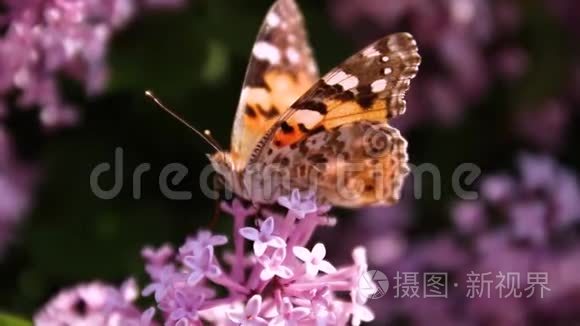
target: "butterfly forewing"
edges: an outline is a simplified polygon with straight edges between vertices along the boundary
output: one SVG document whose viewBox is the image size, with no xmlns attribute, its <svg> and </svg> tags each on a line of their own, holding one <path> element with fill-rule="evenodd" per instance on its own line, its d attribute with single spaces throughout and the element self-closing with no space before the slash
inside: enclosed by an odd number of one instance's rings
<svg viewBox="0 0 580 326">
<path fill-rule="evenodd" d="M 404 113 L 406 106 L 404 96 L 410 85 L 410 81 L 416 74 L 421 60 L 415 40 L 409 33 L 398 33 L 382 38 L 351 57 L 320 79 L 284 113 L 280 119 L 266 134 L 257 146 L 251 160 L 258 161 L 263 154 L 265 145 L 272 143 L 274 147 L 281 148 L 298 142 L 306 138 L 312 133 L 321 130 L 330 130 L 341 125 L 358 121 L 371 121 L 384 122 L 395 116 Z"/>
<path fill-rule="evenodd" d="M 245 165 L 256 145 L 266 132 L 278 119 L 318 78 L 318 71 L 307 38 L 301 13 L 293 0 L 278 0 L 270 9 L 265 18 L 254 45 L 245 78 L 232 132 L 231 147 L 232 156 L 238 164 Z"/>
</svg>

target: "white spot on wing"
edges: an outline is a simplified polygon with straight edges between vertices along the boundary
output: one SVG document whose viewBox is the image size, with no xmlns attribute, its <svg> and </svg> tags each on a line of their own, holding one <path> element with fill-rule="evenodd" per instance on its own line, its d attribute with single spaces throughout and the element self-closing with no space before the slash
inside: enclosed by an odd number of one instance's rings
<svg viewBox="0 0 580 326">
<path fill-rule="evenodd" d="M 335 85 L 344 80 L 349 77 L 348 76 L 348 75 L 343 71 L 341 70 L 329 76 L 325 76 L 324 79 L 324 80 L 327 84 L 331 86 Z"/>
<path fill-rule="evenodd" d="M 344 80 L 339 83 L 345 90 L 350 89 L 352 89 L 358 86 L 359 82 L 359 79 L 356 77 L 351 75 L 346 79 Z"/>
<path fill-rule="evenodd" d="M 261 60 L 266 60 L 273 64 L 278 64 L 280 61 L 280 53 L 279 49 L 269 43 L 261 41 L 262 42 L 257 42 L 254 46 L 253 51 L 253 55 L 257 58 Z"/>
<path fill-rule="evenodd" d="M 300 110 L 295 113 L 296 120 L 301 122 L 299 123 L 303 123 L 306 128 L 312 128 L 316 126 L 322 119 L 323 116 L 319 112 L 311 110 Z"/>
<path fill-rule="evenodd" d="M 388 74 L 392 73 L 392 69 L 388 67 L 384 69 L 384 74 L 386 75 L 390 75 Z"/>
<path fill-rule="evenodd" d="M 387 56 L 384 56 L 381 58 L 382 62 L 387 62 L 391 59 Z"/>
<path fill-rule="evenodd" d="M 266 22 L 268 26 L 273 27 L 277 27 L 280 23 L 280 18 L 275 12 L 271 12 L 267 15 L 266 20 Z"/>
<path fill-rule="evenodd" d="M 363 56 L 368 57 L 375 57 L 381 54 L 380 53 L 374 46 L 372 46 L 367 48 L 362 52 Z"/>
<path fill-rule="evenodd" d="M 299 63 L 300 59 L 300 55 L 298 51 L 292 47 L 289 47 L 286 51 L 286 55 L 288 59 L 291 63 L 295 64 Z"/>
<path fill-rule="evenodd" d="M 341 70 L 336 73 L 330 76 L 325 77 L 324 80 L 328 85 L 332 86 L 337 84 L 341 85 L 344 89 L 350 89 L 354 88 L 358 85 L 359 81 L 359 80 L 356 76 L 350 75 Z"/>
<path fill-rule="evenodd" d="M 379 93 L 385 90 L 387 83 L 388 82 L 384 79 L 374 81 L 371 85 L 371 91 L 374 93 Z"/>
</svg>

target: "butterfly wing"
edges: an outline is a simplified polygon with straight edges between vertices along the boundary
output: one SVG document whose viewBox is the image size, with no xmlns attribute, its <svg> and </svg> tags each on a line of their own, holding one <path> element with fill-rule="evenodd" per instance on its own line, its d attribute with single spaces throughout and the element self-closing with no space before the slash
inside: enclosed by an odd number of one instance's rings
<svg viewBox="0 0 580 326">
<path fill-rule="evenodd" d="M 269 148 L 263 160 L 256 164 L 262 167 L 261 173 L 255 174 L 261 178 L 246 184 L 257 186 L 249 190 L 262 196 L 265 188 L 274 197 L 288 194 L 294 189 L 314 191 L 317 195 L 317 200 L 337 206 L 354 208 L 369 205 L 389 205 L 398 201 L 403 181 L 409 170 L 407 163 L 407 143 L 397 129 L 389 126 L 384 122 L 359 121 L 345 124 L 330 130 L 321 130 L 291 146 L 287 146 L 276 150 Z"/>
<path fill-rule="evenodd" d="M 374 204 L 392 204 L 398 200 L 402 183 L 409 170 L 407 163 L 407 143 L 397 130 L 387 124 L 390 119 L 404 113 L 406 106 L 404 96 L 410 85 L 410 81 L 416 74 L 421 60 L 415 40 L 408 33 L 392 34 L 379 40 L 348 59 L 321 79 L 300 98 L 292 106 L 271 128 L 257 145 L 249 163 L 273 167 L 288 174 L 285 183 L 270 182 L 280 187 L 272 193 L 283 194 L 294 188 L 316 190 L 318 200 L 345 207 L 357 207 Z"/>
<path fill-rule="evenodd" d="M 318 70 L 308 42 L 302 15 L 294 0 L 278 0 L 269 10 L 259 32 L 253 48 L 251 57 L 246 74 L 232 132 L 231 145 L 232 156 L 240 168 L 246 163 L 257 143 L 278 119 L 318 78 Z"/>
<path fill-rule="evenodd" d="M 266 150 L 270 148 L 274 150 L 295 144 L 321 130 L 329 131 L 339 126 L 353 122 L 366 121 L 388 122 L 391 118 L 404 113 L 406 108 L 404 96 L 417 72 L 421 60 L 415 39 L 408 33 L 397 33 L 382 38 L 349 58 L 318 81 L 285 112 L 260 141 L 252 153 L 251 162 L 259 161 Z"/>
</svg>

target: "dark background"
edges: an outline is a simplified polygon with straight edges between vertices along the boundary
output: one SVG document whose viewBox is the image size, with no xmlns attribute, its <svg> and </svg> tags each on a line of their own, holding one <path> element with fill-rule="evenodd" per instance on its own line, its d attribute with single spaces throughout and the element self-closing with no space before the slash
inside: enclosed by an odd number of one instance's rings
<svg viewBox="0 0 580 326">
<path fill-rule="evenodd" d="M 17 234 L 6 251 L 0 265 L 0 309 L 28 316 L 60 288 L 84 281 L 99 279 L 118 284 L 131 274 L 145 280 L 139 252 L 144 244 L 181 243 L 186 236 L 210 222 L 214 203 L 199 192 L 198 172 L 209 163 L 204 154 L 211 152 L 211 148 L 171 117 L 158 109 L 142 94 L 145 89 L 153 89 L 166 104 L 200 129 L 210 129 L 219 142 L 227 146 L 246 64 L 256 32 L 271 1 L 196 0 L 182 10 L 153 12 L 142 15 L 114 39 L 108 58 L 112 75 L 105 93 L 96 97 L 86 97 L 77 84 L 63 79 L 65 96 L 82 108 L 82 120 L 77 126 L 56 131 L 44 131 L 39 125 L 35 111 L 12 110 L 5 124 L 14 136 L 21 159 L 38 166 L 42 176 L 30 213 L 16 230 Z M 508 83 L 491 77 L 485 91 L 461 103 L 461 115 L 451 123 L 439 123 L 428 106 L 411 97 L 409 111 L 420 105 L 423 116 L 402 127 L 409 142 L 411 163 L 429 162 L 438 166 L 443 176 L 443 201 L 423 199 L 414 202 L 416 218 L 424 229 L 436 229 L 447 225 L 448 204 L 453 198 L 448 176 L 459 163 L 474 162 L 485 172 L 513 168 L 515 155 L 523 150 L 547 153 L 566 166 L 576 168 L 580 165 L 580 154 L 576 147 L 579 136 L 577 103 L 568 89 L 577 85 L 569 82 L 568 74 L 577 62 L 578 35 L 559 17 L 550 12 L 541 1 L 522 1 L 519 5 L 523 13 L 520 29 L 505 42 L 516 42 L 527 52 L 527 70 L 521 77 Z M 370 40 L 390 32 L 405 31 L 409 23 L 403 20 L 387 28 L 367 22 L 346 27 L 333 17 L 335 2 L 300 1 L 321 72 L 327 71 Z M 567 129 L 562 130 L 558 146 L 542 146 L 518 136 L 513 116 L 522 110 L 533 110 L 550 98 L 563 99 L 568 102 Z M 114 161 L 114 151 L 118 146 L 124 149 L 124 188 L 113 200 L 100 200 L 91 191 L 88 176 L 98 163 Z M 164 165 L 174 162 L 184 164 L 191 170 L 185 181 L 176 188 L 193 192 L 193 200 L 175 201 L 163 198 L 156 179 Z M 143 177 L 142 199 L 135 200 L 132 194 L 132 172 L 140 163 L 150 163 L 153 169 Z M 431 46 L 422 52 L 424 62 L 419 74 L 444 74 Z M 337 211 L 342 223 L 354 223 L 351 211 Z M 492 44 L 480 47 L 487 57 L 496 50 Z M 104 188 L 112 184 L 112 172 L 100 181 Z M 540 121 L 536 133 L 548 132 Z M 222 219 L 218 228 L 224 230 L 229 221 Z M 337 244 L 331 250 L 336 253 L 344 249 Z"/>
</svg>

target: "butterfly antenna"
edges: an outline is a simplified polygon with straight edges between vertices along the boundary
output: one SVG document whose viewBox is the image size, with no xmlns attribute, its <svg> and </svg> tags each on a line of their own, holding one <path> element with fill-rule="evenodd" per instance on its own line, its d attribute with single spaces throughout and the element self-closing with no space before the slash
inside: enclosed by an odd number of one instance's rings
<svg viewBox="0 0 580 326">
<path fill-rule="evenodd" d="M 168 108 L 154 95 L 152 91 L 146 89 L 145 95 L 151 99 L 162 109 L 168 113 L 180 122 L 186 126 L 198 135 L 203 139 L 218 152 L 223 152 L 222 148 L 219 144 L 211 135 L 210 131 L 206 129 L 203 133 L 194 127 L 189 123 L 174 112 Z"/>
</svg>

